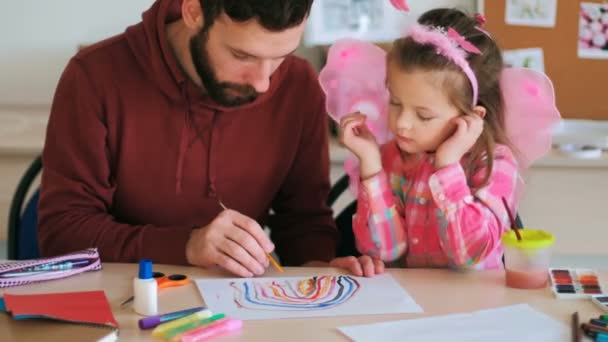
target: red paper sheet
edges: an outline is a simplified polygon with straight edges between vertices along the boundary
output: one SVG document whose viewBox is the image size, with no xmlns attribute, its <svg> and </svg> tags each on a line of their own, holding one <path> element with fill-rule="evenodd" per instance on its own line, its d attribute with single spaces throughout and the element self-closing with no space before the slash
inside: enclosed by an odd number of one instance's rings
<svg viewBox="0 0 608 342">
<path fill-rule="evenodd" d="M 112 327 L 118 328 L 118 324 L 115 319 L 112 312 L 108 301 L 103 291 L 87 291 L 85 292 L 74 292 L 24 295 L 15 295 L 6 293 L 3 295 L 7 311 L 11 312 L 13 316 L 18 315 L 37 315 L 55 319 L 73 322 L 104 325 Z"/>
</svg>

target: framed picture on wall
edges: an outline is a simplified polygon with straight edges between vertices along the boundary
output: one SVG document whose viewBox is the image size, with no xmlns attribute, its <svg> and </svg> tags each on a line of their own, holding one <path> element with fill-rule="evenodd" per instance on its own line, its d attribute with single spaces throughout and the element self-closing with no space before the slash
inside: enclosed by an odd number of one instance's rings
<svg viewBox="0 0 608 342">
<path fill-rule="evenodd" d="M 440 8 L 444 7 L 457 8 L 469 13 L 474 13 L 479 0 L 413 0 L 407 1 L 411 11 L 406 13 L 396 10 L 388 0 L 316 0 L 313 4 L 304 39 L 304 44 L 308 46 L 319 45 L 331 45 L 337 40 L 344 38 L 353 38 L 378 43 L 390 43 L 403 34 L 408 26 L 415 22 L 421 14 L 433 8 Z"/>
<path fill-rule="evenodd" d="M 579 26 L 578 55 L 579 58 L 602 59 L 608 59 L 608 3 L 580 3 L 581 9 L 579 13 Z"/>
<path fill-rule="evenodd" d="M 556 23 L 557 4 L 557 0 L 506 0 L 505 21 L 506 23 L 512 25 L 534 26 L 543 27 L 555 27 Z"/>
<path fill-rule="evenodd" d="M 408 22 L 413 22 L 415 17 L 398 11 L 393 8 L 389 1 L 373 0 L 318 0 L 313 3 L 304 40 L 305 45 L 329 45 L 342 38 L 352 38 L 376 42 L 391 42 L 401 34 Z"/>
<path fill-rule="evenodd" d="M 521 49 L 503 50 L 503 56 L 504 64 L 510 67 L 518 67 L 527 68 L 543 73 L 545 72 L 544 67 L 544 53 L 542 48 L 528 48 L 526 49 Z"/>
</svg>

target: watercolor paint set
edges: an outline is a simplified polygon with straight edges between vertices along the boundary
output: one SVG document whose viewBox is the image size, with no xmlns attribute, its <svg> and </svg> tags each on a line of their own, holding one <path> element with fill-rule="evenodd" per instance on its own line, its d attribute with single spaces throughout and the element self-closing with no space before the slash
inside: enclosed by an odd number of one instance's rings
<svg viewBox="0 0 608 342">
<path fill-rule="evenodd" d="M 554 268 L 550 268 L 549 272 L 552 290 L 557 298 L 564 299 L 590 298 L 595 295 L 604 295 L 608 296 L 608 289 L 602 284 L 598 275 L 593 269 Z"/>
<path fill-rule="evenodd" d="M 608 312 L 608 295 L 593 295 L 591 298 L 592 302 L 601 309 L 605 312 Z"/>
</svg>

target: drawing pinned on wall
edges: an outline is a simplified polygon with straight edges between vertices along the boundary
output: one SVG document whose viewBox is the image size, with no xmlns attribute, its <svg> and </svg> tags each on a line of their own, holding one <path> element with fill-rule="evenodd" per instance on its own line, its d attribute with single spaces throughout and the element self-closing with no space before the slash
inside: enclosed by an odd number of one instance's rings
<svg viewBox="0 0 608 342">
<path fill-rule="evenodd" d="M 539 72 L 544 73 L 544 54 L 542 48 L 530 48 L 524 49 L 503 50 L 503 60 L 505 65 L 511 67 L 519 67 L 528 68 Z"/>
<path fill-rule="evenodd" d="M 579 15 L 578 58 L 600 59 L 608 59 L 608 4 L 604 3 L 581 3 Z"/>
<path fill-rule="evenodd" d="M 222 312 L 229 316 L 246 320 L 335 316 L 401 313 L 417 313 L 422 311 L 411 296 L 387 273 L 373 278 L 363 278 L 348 276 L 329 276 L 235 279 L 197 279 L 196 284 L 210 310 L 214 312 Z"/>
<path fill-rule="evenodd" d="M 505 18 L 505 22 L 510 25 L 547 27 L 555 27 L 556 23 L 557 7 L 557 0 L 507 0 L 506 3 Z"/>
</svg>

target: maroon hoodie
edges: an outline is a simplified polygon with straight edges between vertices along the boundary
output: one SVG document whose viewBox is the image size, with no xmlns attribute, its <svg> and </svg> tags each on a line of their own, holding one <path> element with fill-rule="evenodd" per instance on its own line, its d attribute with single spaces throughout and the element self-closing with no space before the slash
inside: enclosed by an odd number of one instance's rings
<svg viewBox="0 0 608 342">
<path fill-rule="evenodd" d="M 133 262 L 141 258 L 151 258 L 155 263 L 186 264 L 185 245 L 193 228 L 205 226 L 221 212 L 218 198 L 229 207 L 270 226 L 272 239 L 283 265 L 298 265 L 311 260 L 329 260 L 335 255 L 337 235 L 331 211 L 325 204 L 329 188 L 329 161 L 324 98 L 314 71 L 307 62 L 296 57 L 288 57 L 271 78 L 270 89 L 251 104 L 233 108 L 225 108 L 213 102 L 183 73 L 169 47 L 165 32 L 165 24 L 177 18 L 179 0 L 159 0 L 144 14 L 142 22 L 127 29 L 124 33 L 86 48 L 70 60 L 58 84 L 51 112 L 43 155 L 44 166 L 39 207 L 39 237 L 42 255 L 55 255 L 89 247 L 98 247 L 103 261 Z"/>
</svg>

